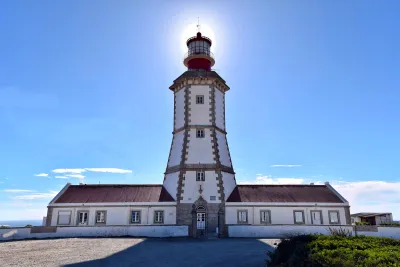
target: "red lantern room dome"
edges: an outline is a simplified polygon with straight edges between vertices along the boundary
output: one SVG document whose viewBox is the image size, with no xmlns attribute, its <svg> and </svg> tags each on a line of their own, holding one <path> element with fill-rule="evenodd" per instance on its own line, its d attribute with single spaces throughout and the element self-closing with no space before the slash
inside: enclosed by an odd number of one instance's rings
<svg viewBox="0 0 400 267">
<path fill-rule="evenodd" d="M 212 66 L 214 66 L 215 62 L 214 57 L 210 50 L 211 44 L 212 46 L 212 41 L 208 38 L 204 36 L 203 37 L 199 31 L 196 36 L 189 38 L 187 41 L 188 52 L 185 55 L 183 64 L 190 70 L 203 70 L 210 71 Z"/>
</svg>

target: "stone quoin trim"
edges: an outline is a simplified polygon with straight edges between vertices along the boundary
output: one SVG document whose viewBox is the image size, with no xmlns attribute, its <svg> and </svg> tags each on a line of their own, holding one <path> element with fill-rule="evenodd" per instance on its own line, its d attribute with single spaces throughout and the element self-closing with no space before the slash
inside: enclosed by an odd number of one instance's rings
<svg viewBox="0 0 400 267">
<path fill-rule="evenodd" d="M 214 159 L 216 163 L 216 167 L 215 171 L 216 175 L 217 185 L 219 196 L 219 201 L 220 199 L 222 206 L 225 202 L 225 199 L 224 188 L 221 169 L 221 165 L 219 151 L 217 138 L 215 129 L 211 129 L 211 135 L 213 153 Z M 210 87 L 210 121 L 214 126 L 216 123 L 216 111 L 215 92 L 215 88 L 212 84 Z"/>
<path fill-rule="evenodd" d="M 190 106 L 189 108 L 190 102 L 190 85 L 187 85 L 185 89 L 184 102 L 185 100 L 184 111 L 184 117 L 185 125 L 189 125 L 188 124 L 190 120 Z M 189 130 L 185 130 L 184 135 L 183 145 L 181 155 L 181 162 L 180 164 L 182 168 L 187 160 L 187 156 L 189 145 L 189 136 L 190 138 Z M 182 199 L 183 201 L 183 196 L 184 176 L 186 172 L 185 170 L 181 169 L 178 179 L 177 197 L 176 200 L 178 204 Z"/>
<path fill-rule="evenodd" d="M 186 171 L 194 171 L 199 169 L 208 170 L 214 170 L 217 168 L 217 164 L 184 164 L 183 167 L 181 165 L 177 165 L 169 167 L 167 169 L 165 173 L 165 174 L 174 173 L 179 171 L 182 169 Z M 220 168 L 222 172 L 231 173 L 231 174 L 235 174 L 232 168 L 228 166 L 222 165 L 220 165 Z"/>
</svg>

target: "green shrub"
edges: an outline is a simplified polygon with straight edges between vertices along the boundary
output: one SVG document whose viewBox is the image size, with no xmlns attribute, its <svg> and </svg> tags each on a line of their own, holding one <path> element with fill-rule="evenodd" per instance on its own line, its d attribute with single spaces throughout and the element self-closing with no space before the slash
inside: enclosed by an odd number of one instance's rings
<svg viewBox="0 0 400 267">
<path fill-rule="evenodd" d="M 30 224 L 28 224 L 24 227 L 27 228 L 31 228 L 34 227 Z"/>
<path fill-rule="evenodd" d="M 355 225 L 370 225 L 370 223 L 366 222 L 356 222 Z"/>
<path fill-rule="evenodd" d="M 10 227 L 11 226 L 4 225 L 0 225 L 0 229 L 9 229 Z"/>
<path fill-rule="evenodd" d="M 297 266 L 302 267 L 336 266 L 341 267 L 365 266 L 369 267 L 382 266 L 400 266 L 400 241 L 393 239 L 385 238 L 367 237 L 363 236 L 359 237 L 328 236 L 320 235 L 315 235 L 303 236 L 305 235 L 283 240 L 274 252 L 269 253 L 270 259 L 268 262 L 269 267 L 279 266 L 282 267 L 293 267 Z"/>
</svg>

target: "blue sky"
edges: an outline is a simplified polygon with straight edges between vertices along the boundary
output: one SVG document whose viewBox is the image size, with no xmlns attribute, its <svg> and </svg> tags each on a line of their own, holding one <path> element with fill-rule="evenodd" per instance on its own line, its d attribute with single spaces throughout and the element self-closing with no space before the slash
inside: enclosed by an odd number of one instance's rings
<svg viewBox="0 0 400 267">
<path fill-rule="evenodd" d="M 400 182 L 398 173 L 400 142 L 400 91 L 400 26 L 398 1 L 222 1 L 89 1 L 2 1 L 0 5 L 0 115 L 0 220 L 41 218 L 45 214 L 47 202 L 67 183 L 90 183 L 162 183 L 172 136 L 173 96 L 168 87 L 185 69 L 182 63 L 184 33 L 189 24 L 197 23 L 197 16 L 203 25 L 212 28 L 215 44 L 216 69 L 231 88 L 226 97 L 226 108 L 228 140 L 237 180 L 243 183 L 302 183 L 330 181 L 351 203 L 351 212 L 368 211 L 390 211 L 400 220 Z"/>
</svg>

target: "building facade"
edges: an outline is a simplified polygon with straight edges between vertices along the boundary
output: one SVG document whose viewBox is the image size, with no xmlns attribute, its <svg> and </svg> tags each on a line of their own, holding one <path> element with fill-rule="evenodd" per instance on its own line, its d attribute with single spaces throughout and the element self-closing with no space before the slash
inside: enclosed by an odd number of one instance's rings
<svg viewBox="0 0 400 267">
<path fill-rule="evenodd" d="M 162 185 L 67 185 L 49 204 L 46 222 L 47 226 L 104 225 L 155 224 L 188 225 L 191 237 L 206 236 L 210 233 L 226 234 L 226 225 L 242 224 L 253 225 L 284 224 L 296 224 L 341 225 L 350 224 L 349 203 L 327 183 L 323 185 L 237 185 L 226 136 L 227 132 L 225 120 L 225 95 L 230 88 L 222 78 L 210 68 L 216 63 L 210 49 L 213 41 L 199 33 L 187 41 L 188 50 L 183 63 L 189 69 L 178 77 L 169 88 L 174 96 L 173 136 L 167 164 Z"/>
</svg>

